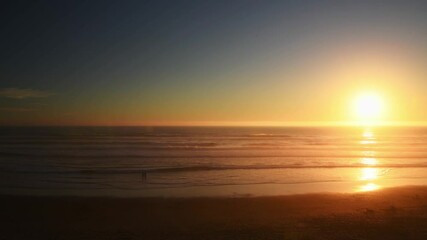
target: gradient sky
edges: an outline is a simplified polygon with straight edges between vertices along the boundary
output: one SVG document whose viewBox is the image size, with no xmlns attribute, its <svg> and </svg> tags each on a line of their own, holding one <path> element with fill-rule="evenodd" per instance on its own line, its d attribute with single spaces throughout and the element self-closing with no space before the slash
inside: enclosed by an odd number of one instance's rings
<svg viewBox="0 0 427 240">
<path fill-rule="evenodd" d="M 12 1 L 2 6 L 1 15 L 0 62 L 0 125 L 160 125 L 287 124 L 340 122 L 351 121 L 351 101 L 361 91 L 375 91 L 382 96 L 386 105 L 385 121 L 410 122 L 426 122 L 427 88 L 427 1 L 238 1 Z"/>
</svg>

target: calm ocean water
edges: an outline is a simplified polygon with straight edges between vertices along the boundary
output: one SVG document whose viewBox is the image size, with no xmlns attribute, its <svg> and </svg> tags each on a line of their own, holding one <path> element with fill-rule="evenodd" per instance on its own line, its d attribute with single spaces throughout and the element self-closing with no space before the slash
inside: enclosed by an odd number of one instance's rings
<svg viewBox="0 0 427 240">
<path fill-rule="evenodd" d="M 414 128 L 392 127 L 388 128 L 350 127 L 295 128 L 217 127 L 65 127 L 32 127 L 10 128 L 2 127 L 0 131 L 0 194 L 29 194 L 137 196 L 187 196 L 251 194 L 255 195 L 286 194 L 309 192 L 336 191 L 343 192 L 375 190 L 384 187 L 404 185 L 427 185 L 427 128 Z"/>
</svg>

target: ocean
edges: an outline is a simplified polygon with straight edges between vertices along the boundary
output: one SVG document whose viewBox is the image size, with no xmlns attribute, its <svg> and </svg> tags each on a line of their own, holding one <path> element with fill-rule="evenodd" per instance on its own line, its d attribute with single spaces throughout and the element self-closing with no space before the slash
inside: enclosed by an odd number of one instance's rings
<svg viewBox="0 0 427 240">
<path fill-rule="evenodd" d="M 323 192 L 345 192 L 374 191 L 381 188 L 408 185 L 427 185 L 427 128 L 413 127 L 0 127 L 0 194 L 23 195 L 55 195 L 135 197 L 145 196 L 185 197 L 204 196 L 255 196 Z"/>
</svg>

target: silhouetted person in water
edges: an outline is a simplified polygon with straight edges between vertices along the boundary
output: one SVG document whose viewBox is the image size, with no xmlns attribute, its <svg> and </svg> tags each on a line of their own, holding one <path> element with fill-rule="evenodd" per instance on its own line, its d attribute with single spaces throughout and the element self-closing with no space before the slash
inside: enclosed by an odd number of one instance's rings
<svg viewBox="0 0 427 240">
<path fill-rule="evenodd" d="M 142 182 L 145 183 L 146 183 L 147 179 L 147 172 L 144 170 L 142 170 Z"/>
</svg>

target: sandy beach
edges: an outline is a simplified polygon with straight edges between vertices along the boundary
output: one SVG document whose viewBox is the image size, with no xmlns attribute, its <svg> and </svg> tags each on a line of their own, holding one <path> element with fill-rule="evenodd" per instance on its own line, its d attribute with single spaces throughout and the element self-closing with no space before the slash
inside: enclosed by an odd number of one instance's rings
<svg viewBox="0 0 427 240">
<path fill-rule="evenodd" d="M 310 194 L 270 197 L 190 198 L 127 198 L 93 197 L 44 197 L 0 196 L 1 214 L 1 239 L 341 239 L 427 239 L 427 187 L 401 187 L 372 192 L 348 194 Z"/>
</svg>

